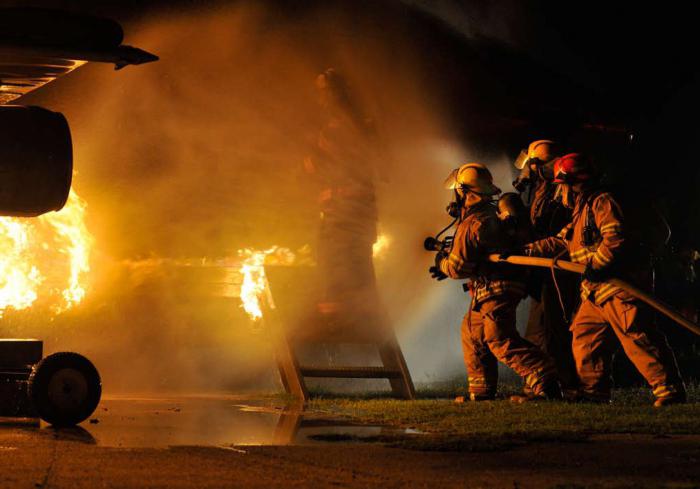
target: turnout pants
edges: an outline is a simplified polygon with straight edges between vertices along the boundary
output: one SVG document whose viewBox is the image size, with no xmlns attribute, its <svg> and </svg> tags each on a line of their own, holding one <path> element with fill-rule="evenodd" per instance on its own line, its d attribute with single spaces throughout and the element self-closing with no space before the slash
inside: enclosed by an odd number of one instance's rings
<svg viewBox="0 0 700 489">
<path fill-rule="evenodd" d="M 573 338 L 572 345 L 582 392 L 590 397 L 606 400 L 610 398 L 612 357 L 619 341 L 625 353 L 651 387 L 656 398 L 670 397 L 683 394 L 685 390 L 678 369 L 674 355 L 668 344 L 664 335 L 653 326 L 653 315 L 650 309 L 635 299 L 622 298 L 617 294 L 599 306 L 589 300 L 584 300 L 574 318 L 571 327 Z"/>
<path fill-rule="evenodd" d="M 468 374 L 470 398 L 491 397 L 496 393 L 498 378 L 498 360 L 511 368 L 524 379 L 525 383 L 536 395 L 541 393 L 548 382 L 556 379 L 556 370 L 551 358 L 534 345 L 520 336 L 516 328 L 516 309 L 521 297 L 506 295 L 489 299 L 478 305 L 476 309 L 470 308 L 462 323 L 462 343 L 465 363 Z"/>
<path fill-rule="evenodd" d="M 562 309 L 556 287 L 547 270 L 547 274 L 542 273 L 537 277 L 541 280 L 540 291 L 540 300 L 532 298 L 527 325 L 524 337 L 551 357 L 556 365 L 558 376 L 564 390 L 572 390 L 577 388 L 578 382 L 572 348 L 572 337 L 569 327 L 569 322 L 566 318 L 567 314 Z M 579 289 L 578 282 L 573 280 L 569 277 L 558 274 L 557 279 L 566 311 L 574 311 L 579 295 Z"/>
</svg>

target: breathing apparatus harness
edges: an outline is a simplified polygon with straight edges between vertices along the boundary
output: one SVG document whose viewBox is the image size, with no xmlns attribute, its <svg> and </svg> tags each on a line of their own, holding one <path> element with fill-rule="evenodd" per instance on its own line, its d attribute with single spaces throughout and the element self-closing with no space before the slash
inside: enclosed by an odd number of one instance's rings
<svg viewBox="0 0 700 489">
<path fill-rule="evenodd" d="M 466 218 L 471 212 L 464 212 L 465 208 L 465 203 L 468 193 L 482 194 L 470 189 L 469 186 L 461 184 L 460 187 L 454 189 L 454 200 L 447 205 L 446 211 L 453 219 L 446 227 L 441 230 L 434 236 L 427 237 L 424 241 L 424 248 L 428 251 L 435 251 L 444 256 L 448 255 L 451 252 L 457 228 Z M 475 274 L 467 283 L 463 284 L 463 288 L 465 292 L 469 292 L 473 294 L 475 286 L 477 283 L 485 279 Z M 446 233 L 454 227 L 452 234 L 440 239 L 442 235 Z"/>
<path fill-rule="evenodd" d="M 463 185 L 459 188 L 465 192 L 461 196 L 455 187 L 454 192 L 454 200 L 449 203 L 446 208 L 446 213 L 454 219 L 434 236 L 427 237 L 424 241 L 424 248 L 428 251 L 436 251 L 439 253 L 449 254 L 452 248 L 456 228 L 464 219 L 463 211 L 466 198 L 466 193 L 470 189 Z M 446 236 L 440 241 L 440 237 L 455 226 L 455 228 L 451 235 Z"/>
</svg>

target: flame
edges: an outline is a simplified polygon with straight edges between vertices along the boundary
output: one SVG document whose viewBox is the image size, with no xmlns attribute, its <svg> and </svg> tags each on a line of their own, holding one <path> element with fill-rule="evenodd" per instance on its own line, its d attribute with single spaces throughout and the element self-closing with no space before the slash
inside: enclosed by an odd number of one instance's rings
<svg viewBox="0 0 700 489">
<path fill-rule="evenodd" d="M 239 294 L 243 308 L 253 321 L 258 322 L 263 316 L 261 299 L 267 292 L 267 280 L 265 274 L 265 265 L 315 265 L 310 256 L 310 249 L 308 245 L 301 248 L 295 253 L 288 248 L 273 246 L 265 250 L 257 250 L 250 248 L 238 250 L 238 256 L 243 259 L 238 272 L 242 275 L 242 280 Z M 373 254 L 375 258 L 384 254 L 391 243 L 390 237 L 381 234 L 373 245 Z"/>
<path fill-rule="evenodd" d="M 267 288 L 267 281 L 264 268 L 265 264 L 272 265 L 292 265 L 297 263 L 297 255 L 288 248 L 274 246 L 263 251 L 247 248 L 238 251 L 238 255 L 243 258 L 240 270 L 242 277 L 240 292 L 240 298 L 244 309 L 253 321 L 258 321 L 263 317 L 261 299 Z M 300 254 L 308 251 L 306 247 L 301 249 Z"/>
<path fill-rule="evenodd" d="M 258 251 L 249 249 L 239 250 L 239 255 L 244 258 L 240 270 L 243 277 L 240 293 L 243 308 L 253 321 L 259 321 L 262 317 L 262 311 L 260 299 L 265 290 L 265 277 L 264 266 L 265 256 L 274 250 Z"/>
<path fill-rule="evenodd" d="M 81 282 L 82 277 L 90 271 L 89 260 L 90 250 L 93 239 L 85 224 L 85 218 L 87 203 L 71 190 L 68 201 L 61 211 L 45 215 L 38 218 L 48 224 L 54 230 L 59 253 L 68 257 L 70 272 L 67 287 L 61 292 L 65 304 L 55 309 L 59 313 L 80 303 L 84 299 L 86 292 Z"/>
<path fill-rule="evenodd" d="M 36 289 L 42 281 L 41 276 L 37 268 L 24 258 L 29 250 L 29 229 L 21 222 L 12 218 L 0 217 L 0 318 L 7 307 L 12 307 L 16 309 L 23 309 L 32 305 L 37 297 Z"/>
<path fill-rule="evenodd" d="M 0 217 L 0 318 L 7 309 L 21 310 L 32 306 L 38 301 L 45 302 L 54 313 L 58 314 L 75 306 L 84 299 L 86 292 L 84 283 L 85 276 L 90 269 L 89 260 L 93 239 L 85 224 L 86 204 L 72 189 L 67 202 L 61 211 L 43 215 L 36 219 Z"/>
<path fill-rule="evenodd" d="M 383 256 L 391 243 L 391 239 L 387 235 L 383 234 L 379 234 L 372 248 L 373 253 L 373 257 L 376 258 Z"/>
</svg>

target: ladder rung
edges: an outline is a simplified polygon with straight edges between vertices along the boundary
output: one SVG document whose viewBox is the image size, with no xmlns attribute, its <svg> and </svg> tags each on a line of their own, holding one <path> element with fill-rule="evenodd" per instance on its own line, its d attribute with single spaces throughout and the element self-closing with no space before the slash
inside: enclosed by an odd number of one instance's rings
<svg viewBox="0 0 700 489">
<path fill-rule="evenodd" d="M 401 371 L 389 369 L 382 367 L 300 367 L 301 374 L 306 377 L 348 378 L 400 378 L 402 375 Z"/>
</svg>

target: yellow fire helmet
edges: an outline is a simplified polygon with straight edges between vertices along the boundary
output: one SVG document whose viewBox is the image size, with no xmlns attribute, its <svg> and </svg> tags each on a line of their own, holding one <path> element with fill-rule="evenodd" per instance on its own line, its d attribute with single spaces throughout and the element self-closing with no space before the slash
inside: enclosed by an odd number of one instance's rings
<svg viewBox="0 0 700 489">
<path fill-rule="evenodd" d="M 493 184 L 493 176 L 485 165 L 478 163 L 467 163 L 452 171 L 445 181 L 445 188 L 449 189 L 466 190 L 485 195 L 495 195 L 501 193 L 501 190 Z"/>
<path fill-rule="evenodd" d="M 524 168 L 532 160 L 537 160 L 538 164 L 546 163 L 554 159 L 557 155 L 556 143 L 551 140 L 537 140 L 530 144 L 527 150 L 522 150 L 519 155 L 514 164 L 515 167 L 520 170 Z"/>
</svg>

